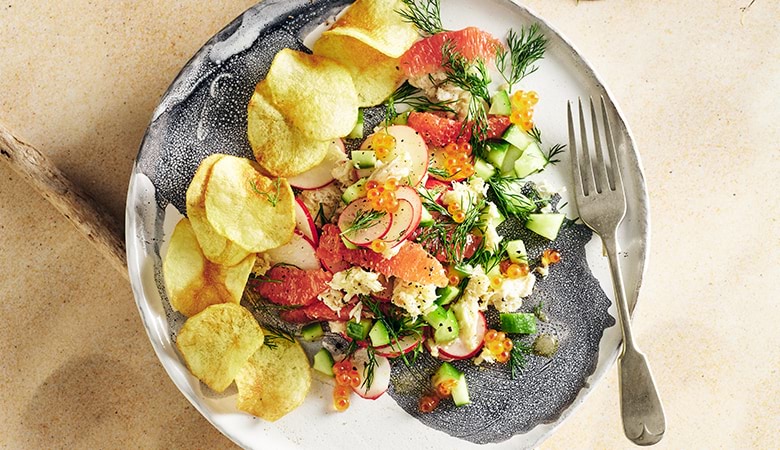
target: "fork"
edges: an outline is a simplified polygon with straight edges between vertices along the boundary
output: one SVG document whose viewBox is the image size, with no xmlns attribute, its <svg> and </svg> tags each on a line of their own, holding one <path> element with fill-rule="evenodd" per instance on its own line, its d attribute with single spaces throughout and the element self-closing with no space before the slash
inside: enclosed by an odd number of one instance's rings
<svg viewBox="0 0 780 450">
<path fill-rule="evenodd" d="M 608 165 L 602 147 L 597 117 L 592 98 L 590 102 L 595 158 L 594 162 L 589 150 L 582 103 L 579 99 L 579 120 L 582 151 L 577 151 L 571 103 L 568 103 L 568 131 L 575 191 L 575 199 L 581 220 L 601 237 L 609 260 L 623 341 L 622 349 L 618 362 L 621 414 L 625 435 L 637 445 L 653 445 L 661 440 L 665 431 L 665 421 L 664 412 L 646 356 L 637 348 L 632 331 L 628 305 L 626 300 L 622 276 L 618 260 L 617 230 L 626 213 L 626 201 L 618 159 L 605 103 L 603 96 L 601 103 L 604 136 L 608 153 Z"/>
</svg>

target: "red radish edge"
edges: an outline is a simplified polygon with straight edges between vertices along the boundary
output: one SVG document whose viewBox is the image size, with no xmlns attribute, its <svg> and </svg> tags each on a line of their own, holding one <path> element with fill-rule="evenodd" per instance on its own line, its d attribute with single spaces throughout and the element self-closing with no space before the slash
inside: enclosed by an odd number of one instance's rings
<svg viewBox="0 0 780 450">
<path fill-rule="evenodd" d="M 303 235 L 305 237 L 312 242 L 313 246 L 316 248 L 319 242 L 319 238 L 314 221 L 311 215 L 301 199 L 296 197 L 295 211 L 296 217 L 296 229 L 300 231 Z"/>
<path fill-rule="evenodd" d="M 368 390 L 362 384 L 364 380 L 364 369 L 368 361 L 367 349 L 359 349 L 351 356 L 351 361 L 357 370 L 361 380 L 361 384 L 356 388 L 352 388 L 354 392 L 363 398 L 374 400 L 384 394 L 389 386 L 391 370 L 390 364 L 387 358 L 376 354 L 375 357 L 377 363 L 374 369 L 374 374 L 371 386 Z"/>
<path fill-rule="evenodd" d="M 376 224 L 366 229 L 360 230 L 349 235 L 344 235 L 344 238 L 354 245 L 363 246 L 370 245 L 374 240 L 383 239 L 392 226 L 393 218 L 393 214 L 384 214 Z M 364 197 L 354 201 L 347 206 L 341 214 L 338 221 L 338 226 L 341 231 L 347 230 L 352 224 L 355 218 L 360 211 L 371 211 L 370 201 Z"/>
<path fill-rule="evenodd" d="M 394 358 L 398 357 L 402 354 L 407 354 L 416 348 L 423 339 L 422 336 L 416 336 L 410 335 L 402 338 L 394 344 L 393 343 L 375 348 L 375 354 L 389 358 Z"/>
</svg>

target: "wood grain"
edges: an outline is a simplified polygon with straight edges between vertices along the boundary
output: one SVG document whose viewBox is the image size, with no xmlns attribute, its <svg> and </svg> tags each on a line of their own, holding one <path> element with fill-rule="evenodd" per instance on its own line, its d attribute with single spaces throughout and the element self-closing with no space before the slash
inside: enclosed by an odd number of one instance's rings
<svg viewBox="0 0 780 450">
<path fill-rule="evenodd" d="M 127 279 L 128 275 L 126 260 L 126 252 L 122 229 L 112 217 L 96 204 L 92 197 L 72 183 L 49 159 L 34 147 L 18 139 L 4 125 L 0 123 L 0 158 L 7 162 L 20 175 L 70 221 L 106 256 L 111 264 Z"/>
</svg>

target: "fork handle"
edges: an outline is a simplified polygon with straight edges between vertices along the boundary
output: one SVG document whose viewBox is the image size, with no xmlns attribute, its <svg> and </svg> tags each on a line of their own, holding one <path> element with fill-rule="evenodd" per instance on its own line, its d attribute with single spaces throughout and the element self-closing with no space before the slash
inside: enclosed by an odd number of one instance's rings
<svg viewBox="0 0 780 450">
<path fill-rule="evenodd" d="M 609 260 L 623 341 L 623 348 L 618 360 L 619 383 L 622 421 L 625 435 L 637 445 L 653 445 L 661 440 L 665 431 L 665 418 L 662 404 L 646 356 L 637 348 L 632 331 L 629 310 L 626 298 L 618 257 L 618 249 L 616 235 L 603 237 L 605 247 Z"/>
</svg>

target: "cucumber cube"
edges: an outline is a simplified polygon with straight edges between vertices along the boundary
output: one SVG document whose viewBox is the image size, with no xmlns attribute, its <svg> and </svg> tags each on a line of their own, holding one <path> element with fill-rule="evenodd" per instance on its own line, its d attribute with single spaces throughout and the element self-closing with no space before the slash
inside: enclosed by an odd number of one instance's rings
<svg viewBox="0 0 780 450">
<path fill-rule="evenodd" d="M 534 173 L 542 171 L 547 163 L 547 159 L 539 147 L 536 143 L 532 143 L 527 146 L 518 160 L 514 164 L 515 177 L 523 178 Z"/>
<path fill-rule="evenodd" d="M 372 346 L 377 347 L 386 345 L 390 343 L 390 337 L 387 328 L 381 320 L 377 320 L 373 325 L 369 333 L 369 337 L 371 341 Z"/>
<path fill-rule="evenodd" d="M 433 225 L 434 223 L 434 219 L 430 213 L 427 209 L 428 208 L 423 207 L 420 221 L 419 226 L 424 227 L 428 227 Z"/>
<path fill-rule="evenodd" d="M 502 137 L 503 140 L 517 147 L 521 150 L 523 150 L 534 141 L 528 134 L 516 125 L 512 124 L 507 129 Z"/>
<path fill-rule="evenodd" d="M 303 327 L 301 331 L 301 336 L 304 340 L 308 342 L 312 342 L 320 338 L 324 335 L 324 331 L 322 327 L 321 323 L 313 323 Z"/>
<path fill-rule="evenodd" d="M 491 163 L 495 168 L 501 168 L 508 149 L 510 145 L 506 142 L 487 141 L 488 152 L 486 156 L 487 161 Z"/>
<path fill-rule="evenodd" d="M 456 286 L 449 285 L 442 288 L 437 288 L 436 292 L 438 296 L 436 303 L 441 306 L 447 305 L 457 298 L 460 293 L 460 289 Z"/>
<path fill-rule="evenodd" d="M 313 362 L 313 368 L 317 371 L 327 376 L 333 377 L 334 374 L 332 369 L 334 364 L 334 360 L 332 356 L 326 349 L 322 348 L 314 355 Z"/>
<path fill-rule="evenodd" d="M 364 119 L 363 110 L 362 108 L 358 110 L 358 119 L 355 126 L 352 131 L 348 134 L 347 138 L 354 139 L 358 139 L 363 138 L 364 134 Z"/>
<path fill-rule="evenodd" d="M 342 200 L 346 205 L 357 199 L 366 195 L 367 192 L 365 186 L 367 182 L 367 179 L 363 178 L 346 188 L 342 195 Z"/>
<path fill-rule="evenodd" d="M 507 151 L 501 166 L 500 168 L 500 172 L 502 176 L 511 176 L 514 172 L 514 164 L 522 154 L 523 150 L 516 146 L 510 145 Z"/>
<path fill-rule="evenodd" d="M 454 402 L 456 406 L 463 406 L 471 403 L 467 384 L 465 374 L 461 373 L 458 379 L 456 384 L 453 388 L 451 394 Z"/>
<path fill-rule="evenodd" d="M 375 151 L 369 150 L 353 150 L 351 153 L 351 157 L 354 167 L 358 169 L 365 169 L 374 168 L 377 160 Z"/>
<path fill-rule="evenodd" d="M 511 114 L 511 103 L 509 94 L 505 89 L 496 93 L 491 100 L 491 105 L 488 114 L 503 115 L 507 116 Z"/>
<path fill-rule="evenodd" d="M 554 240 L 557 236 L 562 225 L 565 215 L 561 213 L 549 213 L 547 214 L 529 214 L 528 219 L 525 224 L 526 228 L 550 240 Z"/>
<path fill-rule="evenodd" d="M 355 322 L 354 320 L 347 322 L 346 327 L 347 336 L 353 339 L 358 340 L 365 340 L 372 326 L 372 321 L 369 319 L 364 319 L 359 322 Z"/>
<path fill-rule="evenodd" d="M 532 334 L 536 333 L 536 318 L 533 313 L 500 313 L 500 326 L 502 331 L 513 334 Z"/>
<path fill-rule="evenodd" d="M 518 239 L 507 242 L 506 247 L 507 253 L 509 258 L 512 263 L 519 264 L 528 264 L 527 252 L 523 241 Z"/>
<path fill-rule="evenodd" d="M 487 180 L 491 178 L 495 173 L 496 169 L 485 161 L 480 158 L 475 158 L 474 165 L 475 174 L 482 179 Z"/>
</svg>

